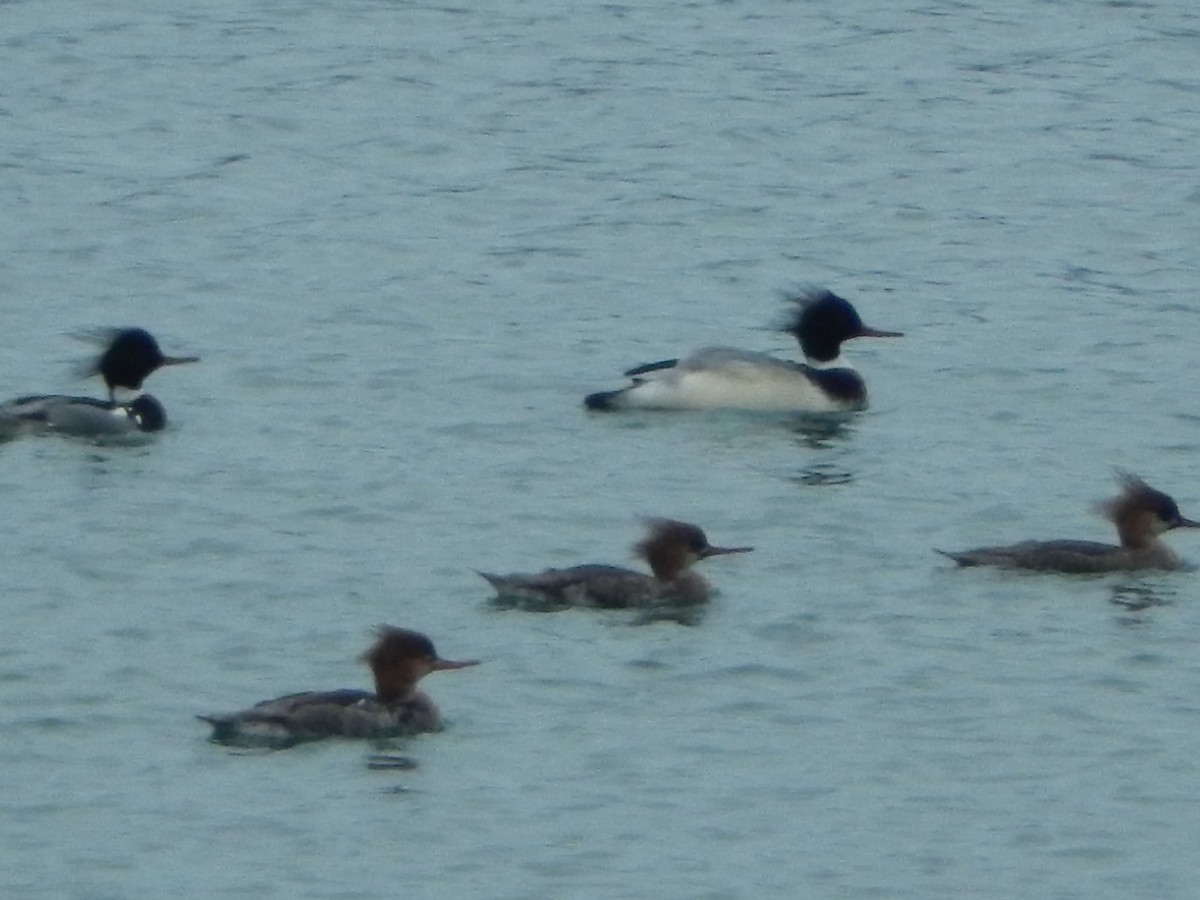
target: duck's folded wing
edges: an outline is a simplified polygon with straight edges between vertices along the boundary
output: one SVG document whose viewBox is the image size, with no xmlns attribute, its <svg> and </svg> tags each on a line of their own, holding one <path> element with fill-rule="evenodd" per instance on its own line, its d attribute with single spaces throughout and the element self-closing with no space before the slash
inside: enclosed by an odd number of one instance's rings
<svg viewBox="0 0 1200 900">
<path fill-rule="evenodd" d="M 628 370 L 623 373 L 626 377 L 635 377 L 675 367 L 679 361 L 678 359 L 670 359 L 656 362 L 643 364 Z"/>
<path fill-rule="evenodd" d="M 60 395 L 34 395 L 15 399 L 0 407 L 0 416 L 14 420 L 18 420 L 35 429 L 45 429 L 67 434 L 96 435 L 118 434 L 130 431 L 135 427 L 126 409 L 105 400 L 87 397 L 76 397 Z"/>
<path fill-rule="evenodd" d="M 288 695 L 261 702 L 243 710 L 225 714 L 202 715 L 197 717 L 211 724 L 220 731 L 240 723 L 287 723 L 314 710 L 341 710 L 365 700 L 374 700 L 373 695 L 360 690 L 345 689 L 321 692 L 305 692 Z"/>
<path fill-rule="evenodd" d="M 629 594 L 631 585 L 655 587 L 655 580 L 649 576 L 623 567 L 597 564 L 588 564 L 560 569 L 548 569 L 539 573 L 506 575 L 502 576 L 479 573 L 495 587 L 499 596 L 520 600 L 531 600 L 566 605 L 593 605 L 607 607 L 628 605 L 619 599 Z"/>
<path fill-rule="evenodd" d="M 1112 571 L 1113 553 L 1120 550 L 1111 544 L 1074 540 L 1057 540 L 1043 541 L 1033 540 L 1010 545 L 978 548 L 960 551 L 939 551 L 964 566 L 991 565 L 1036 570 L 1073 572 Z"/>
</svg>

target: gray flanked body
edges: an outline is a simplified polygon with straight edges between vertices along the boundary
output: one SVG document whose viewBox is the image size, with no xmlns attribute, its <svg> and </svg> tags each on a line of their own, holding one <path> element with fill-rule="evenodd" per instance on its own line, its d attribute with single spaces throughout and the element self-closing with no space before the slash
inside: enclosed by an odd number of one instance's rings
<svg viewBox="0 0 1200 900">
<path fill-rule="evenodd" d="M 722 548 L 710 545 L 704 532 L 696 525 L 669 519 L 653 519 L 648 522 L 648 535 L 634 547 L 634 554 L 648 562 L 652 575 L 612 565 L 588 564 L 527 574 L 498 575 L 479 572 L 496 590 L 498 598 L 547 609 L 577 606 L 604 609 L 619 609 L 666 605 L 687 605 L 703 603 L 711 596 L 708 581 L 690 569 L 696 562 L 713 556 L 749 552 L 749 547 Z"/>
<path fill-rule="evenodd" d="M 365 691 L 347 689 L 334 691 L 297 693 L 262 702 L 246 710 L 224 715 L 206 715 L 198 717 L 213 726 L 212 741 L 245 747 L 284 748 L 334 735 L 354 739 L 381 739 L 440 731 L 443 727 L 440 714 L 435 704 L 424 692 L 417 691 L 404 702 L 390 706 L 380 702 L 375 695 Z"/>
<path fill-rule="evenodd" d="M 588 564 L 561 569 L 550 569 L 534 574 L 496 575 L 484 572 L 478 573 L 495 588 L 499 597 L 531 604 L 543 604 L 549 607 L 588 607 L 600 609 L 623 609 L 665 604 L 691 605 L 706 602 L 711 591 L 706 580 L 693 572 L 686 572 L 668 580 L 661 580 L 646 574 L 621 567 L 598 564 Z"/>
<path fill-rule="evenodd" d="M 1101 505 L 1098 510 L 1116 526 L 1121 544 L 1117 545 L 1077 540 L 1024 541 L 1019 543 L 957 551 L 938 551 L 963 566 L 995 566 L 1007 568 L 1080 574 L 1132 570 L 1174 570 L 1182 567 L 1182 559 L 1158 537 L 1174 528 L 1200 528 L 1200 523 L 1183 517 L 1175 501 L 1168 495 L 1151 487 L 1135 475 L 1124 473 L 1120 476 L 1122 493 Z"/>
<path fill-rule="evenodd" d="M 81 437 L 101 438 L 162 430 L 166 423 L 166 414 L 160 403 L 152 395 L 144 394 L 125 404 L 91 398 L 60 395 L 45 395 L 19 398 L 0 406 L 0 429 L 9 430 L 14 435 L 21 433 L 53 433 Z"/>
<path fill-rule="evenodd" d="M 1181 559 L 1172 549 L 1158 540 L 1151 546 L 1140 548 L 1128 548 L 1097 542 L 1073 540 L 1058 540 L 1042 541 L 1032 540 L 1010 545 L 951 552 L 939 551 L 963 566 L 995 566 L 1008 568 L 1084 574 L 1126 570 L 1150 569 L 1173 570 L 1181 567 Z"/>
</svg>

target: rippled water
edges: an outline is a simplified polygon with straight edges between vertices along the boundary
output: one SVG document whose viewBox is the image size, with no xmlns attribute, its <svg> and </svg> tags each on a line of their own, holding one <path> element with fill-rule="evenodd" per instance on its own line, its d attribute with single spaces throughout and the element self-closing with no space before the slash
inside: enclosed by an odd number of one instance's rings
<svg viewBox="0 0 1200 900">
<path fill-rule="evenodd" d="M 150 383 L 174 422 L 157 440 L 130 448 L 33 438 L 0 445 L 4 582 L 1 892 L 16 897 L 482 897 L 1191 898 L 1200 781 L 1196 573 L 1073 579 L 952 570 L 930 550 L 1039 536 L 1107 538 L 1088 507 L 1111 492 L 1114 467 L 1136 470 L 1198 518 L 1195 288 L 1200 237 L 1200 16 L 1189 3 L 684 3 L 590 6 L 533 1 L 483 9 L 399 3 L 195 2 L 184 10 L 116 0 L 89 4 L 10 2 L 0 6 L 0 121 L 4 121 L 0 396 L 70 389 L 76 329 L 138 323 L 203 365 L 159 372 Z M 833 429 L 758 414 L 587 416 L 583 394 L 620 384 L 621 369 L 715 342 L 792 353 L 770 329 L 781 287 L 822 283 L 853 299 L 867 322 L 907 336 L 848 348 L 871 384 L 873 410 Z M 271 754 L 233 754 L 210 744 L 194 716 L 299 689 L 364 685 L 356 657 L 378 621 L 425 629 L 448 657 L 484 657 L 486 665 L 428 680 L 453 727 L 400 745 L 416 770 L 370 771 L 364 746 L 335 742 Z M 705 564 L 722 595 L 693 627 L 577 611 L 542 615 L 492 609 L 473 569 L 518 570 L 583 561 L 623 562 L 644 513 L 696 520 L 716 543 L 754 544 L 755 553 Z M 1200 560 L 1195 534 L 1178 533 L 1171 543 Z"/>
</svg>

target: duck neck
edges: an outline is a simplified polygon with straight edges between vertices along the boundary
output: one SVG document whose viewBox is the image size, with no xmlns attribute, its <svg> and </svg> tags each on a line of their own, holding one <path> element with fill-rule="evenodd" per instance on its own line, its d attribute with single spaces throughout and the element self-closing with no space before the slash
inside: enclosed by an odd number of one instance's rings
<svg viewBox="0 0 1200 900">
<path fill-rule="evenodd" d="M 844 359 L 839 353 L 828 359 L 818 359 L 811 357 L 806 357 L 806 362 L 809 367 L 815 369 L 849 369 L 853 368 Z"/>
<path fill-rule="evenodd" d="M 671 548 L 652 548 L 646 553 L 645 558 L 656 580 L 663 582 L 673 581 L 686 571 L 688 564 L 685 554 Z"/>
<path fill-rule="evenodd" d="M 1147 565 L 1164 569 L 1175 569 L 1180 567 L 1182 563 L 1180 556 L 1169 546 L 1155 537 L 1136 546 L 1124 545 L 1131 557 L 1137 560 L 1140 565 Z"/>
<path fill-rule="evenodd" d="M 409 702 L 417 694 L 416 683 L 407 678 L 389 677 L 384 673 L 375 673 L 376 698 L 385 706 L 393 707 Z"/>
<path fill-rule="evenodd" d="M 1122 547 L 1131 550 L 1143 550 L 1160 543 L 1151 524 L 1144 515 L 1133 514 L 1118 518 L 1115 522 Z"/>
</svg>

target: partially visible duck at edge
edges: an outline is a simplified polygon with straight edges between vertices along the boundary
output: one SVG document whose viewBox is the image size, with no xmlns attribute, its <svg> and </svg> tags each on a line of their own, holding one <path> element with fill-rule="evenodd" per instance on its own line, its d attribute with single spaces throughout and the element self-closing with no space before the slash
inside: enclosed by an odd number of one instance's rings
<svg viewBox="0 0 1200 900">
<path fill-rule="evenodd" d="M 496 589 L 498 598 L 536 604 L 548 608 L 579 606 L 607 609 L 623 609 L 672 604 L 687 605 L 707 602 L 711 592 L 708 582 L 690 568 L 698 561 L 721 555 L 749 552 L 751 547 L 718 547 L 710 544 L 703 530 L 694 525 L 671 519 L 650 519 L 646 537 L 634 546 L 634 555 L 648 562 L 652 575 L 612 565 L 588 564 L 530 574 L 497 575 L 484 572 L 478 573 Z"/>
<path fill-rule="evenodd" d="M 416 688 L 419 681 L 430 672 L 460 669 L 478 664 L 479 660 L 457 661 L 440 658 L 429 638 L 415 631 L 389 626 L 379 627 L 376 642 L 359 658 L 373 670 L 375 692 L 349 689 L 291 694 L 261 703 L 235 713 L 197 716 L 213 727 L 212 741 L 230 746 L 281 749 L 305 742 L 332 737 L 382 739 L 443 730 L 441 714 L 429 696 Z"/>
<path fill-rule="evenodd" d="M 1097 510 L 1116 525 L 1120 541 L 1120 546 L 1090 541 L 1070 540 L 1026 541 L 1010 545 L 979 548 L 954 552 L 936 551 L 954 560 L 961 566 L 985 565 L 1019 569 L 1069 573 L 1092 573 L 1149 569 L 1172 570 L 1181 568 L 1183 564 L 1179 556 L 1158 537 L 1175 528 L 1200 528 L 1200 523 L 1183 517 L 1175 501 L 1168 495 L 1151 487 L 1135 475 L 1124 473 L 1119 476 L 1123 488 L 1118 496 L 1100 505 Z"/>
<path fill-rule="evenodd" d="M 155 338 L 142 328 L 104 330 L 94 336 L 104 344 L 103 353 L 80 369 L 81 376 L 101 375 L 108 391 L 108 399 L 62 395 L 32 395 L 20 397 L 0 405 L 0 430 L 9 436 L 24 432 L 48 432 L 87 437 L 100 437 L 137 432 L 154 432 L 164 428 L 167 420 L 165 409 L 155 397 L 142 393 L 143 380 L 159 368 L 197 362 L 197 357 L 174 357 L 163 354 Z"/>
<path fill-rule="evenodd" d="M 727 347 L 708 347 L 683 358 L 644 364 L 624 372 L 633 384 L 618 390 L 589 394 L 583 402 L 587 409 L 601 411 L 637 409 L 678 410 L 735 409 L 809 413 L 852 412 L 868 408 L 867 388 L 860 374 L 841 358 L 841 343 L 861 337 L 900 337 L 902 333 L 868 328 L 848 301 L 827 290 L 812 290 L 788 298 L 791 308 L 781 330 L 797 338 L 806 361 L 800 364 L 764 353 Z"/>
</svg>

